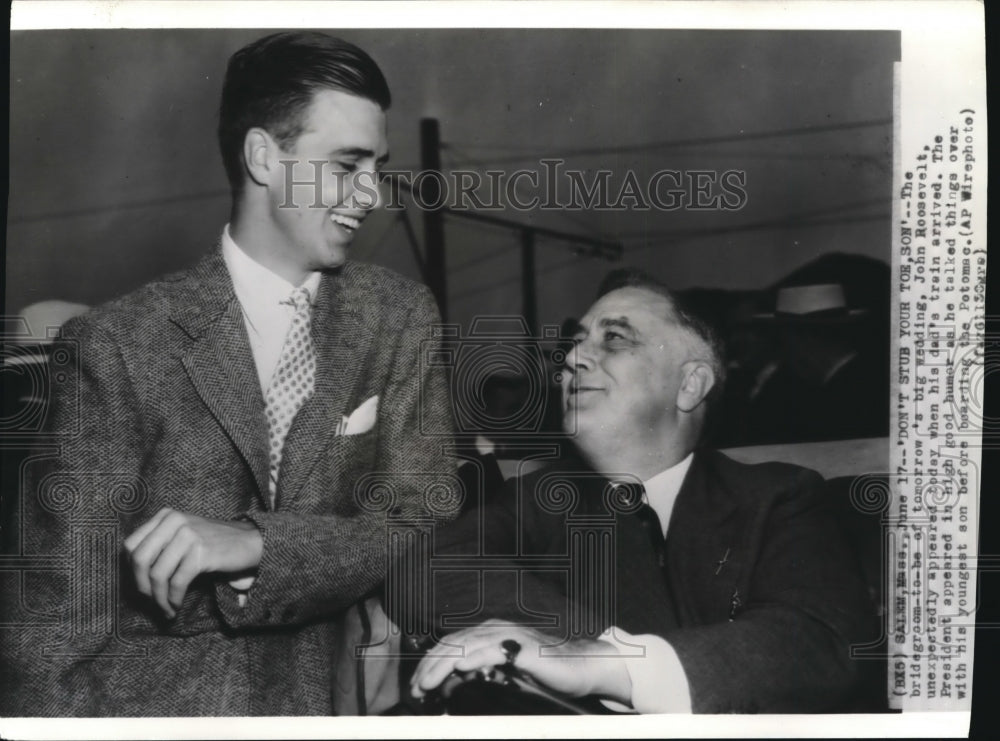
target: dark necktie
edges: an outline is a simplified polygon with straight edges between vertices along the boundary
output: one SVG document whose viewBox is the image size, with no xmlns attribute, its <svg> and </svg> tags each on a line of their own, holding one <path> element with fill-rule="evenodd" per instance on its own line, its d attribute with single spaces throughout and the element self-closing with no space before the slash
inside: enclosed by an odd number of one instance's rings
<svg viewBox="0 0 1000 741">
<path fill-rule="evenodd" d="M 644 502 L 636 513 L 636 517 L 640 520 L 649 538 L 658 563 L 661 569 L 665 566 L 665 541 L 662 530 L 661 523 L 655 511 L 649 504 Z"/>
<path fill-rule="evenodd" d="M 645 502 L 645 490 L 641 484 L 619 484 L 615 491 L 620 514 L 618 518 L 619 530 L 617 582 L 617 625 L 633 633 L 661 633 L 678 625 L 667 577 L 665 540 L 659 518 L 653 508 Z"/>
<path fill-rule="evenodd" d="M 642 484 L 621 483 L 615 486 L 615 495 L 623 510 L 631 513 L 641 525 L 646 534 L 653 549 L 653 552 L 660 567 L 664 567 L 665 551 L 665 542 L 660 521 L 655 511 L 646 501 L 645 490 Z"/>
</svg>

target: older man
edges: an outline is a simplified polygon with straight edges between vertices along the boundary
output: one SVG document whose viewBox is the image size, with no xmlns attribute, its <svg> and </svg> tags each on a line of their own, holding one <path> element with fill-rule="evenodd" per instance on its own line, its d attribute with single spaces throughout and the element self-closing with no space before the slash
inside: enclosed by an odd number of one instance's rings
<svg viewBox="0 0 1000 741">
<path fill-rule="evenodd" d="M 840 709 L 852 693 L 856 674 L 849 645 L 867 638 L 871 611 L 851 557 L 827 513 L 822 480 L 812 471 L 784 464 L 744 465 L 698 445 L 709 407 L 724 378 L 719 345 L 709 327 L 685 310 L 661 283 L 634 270 L 609 275 L 597 300 L 580 322 L 562 374 L 565 426 L 573 435 L 581 464 L 552 466 L 524 478 L 484 511 L 463 517 L 438 534 L 431 637 L 438 639 L 417 667 L 410 684 L 414 695 L 423 698 L 451 675 L 509 663 L 545 687 L 572 697 L 592 696 L 640 712 L 805 712 Z"/>
</svg>

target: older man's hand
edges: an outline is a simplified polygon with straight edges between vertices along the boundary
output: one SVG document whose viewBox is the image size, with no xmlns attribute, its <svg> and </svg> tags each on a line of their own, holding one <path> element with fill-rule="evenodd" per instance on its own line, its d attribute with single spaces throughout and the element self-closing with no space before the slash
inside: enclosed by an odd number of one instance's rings
<svg viewBox="0 0 1000 741">
<path fill-rule="evenodd" d="M 522 647 L 514 662 L 516 668 L 547 688 L 575 697 L 595 695 L 629 704 L 631 695 L 631 680 L 623 658 L 614 644 L 596 640 L 575 640 L 557 645 L 552 637 L 535 630 L 504 621 L 490 620 L 478 626 L 450 634 L 440 643 L 429 650 L 418 666 L 411 680 L 411 693 L 418 698 L 437 687 L 454 671 L 463 672 L 489 669 L 506 662 L 506 656 L 500 645 L 506 640 L 516 640 Z"/>
<path fill-rule="evenodd" d="M 221 573 L 231 575 L 242 575 L 258 566 L 263 552 L 263 537 L 253 522 L 217 520 L 164 508 L 124 540 L 124 547 L 128 554 L 139 591 L 153 598 L 169 619 L 173 618 L 181 604 L 192 580 L 202 573 Z"/>
</svg>

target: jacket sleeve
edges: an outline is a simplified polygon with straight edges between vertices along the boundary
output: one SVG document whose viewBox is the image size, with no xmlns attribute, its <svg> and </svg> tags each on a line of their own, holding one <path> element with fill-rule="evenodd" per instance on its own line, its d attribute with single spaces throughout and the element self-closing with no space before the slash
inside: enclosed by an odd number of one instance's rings
<svg viewBox="0 0 1000 741">
<path fill-rule="evenodd" d="M 445 452 L 452 440 L 452 420 L 443 367 L 421 362 L 421 353 L 433 353 L 439 341 L 431 339 L 431 328 L 440 320 L 430 292 L 421 287 L 401 332 L 377 340 L 395 343 L 386 387 L 380 393 L 375 474 L 384 475 L 389 484 L 387 488 L 374 487 L 351 516 L 306 514 L 291 512 L 253 512 L 247 514 L 264 536 L 264 550 L 258 573 L 244 606 L 239 603 L 238 594 L 228 583 L 220 582 L 215 589 L 223 619 L 233 628 L 300 623 L 337 614 L 374 590 L 386 577 L 386 545 L 390 521 L 417 526 L 426 521 L 440 522 L 455 516 L 459 508 L 454 461 Z"/>
<path fill-rule="evenodd" d="M 694 713 L 751 712 L 812 712 L 838 709 L 854 689 L 858 661 L 851 658 L 850 646 L 872 640 L 872 611 L 859 575 L 855 573 L 855 560 L 828 510 L 821 478 L 812 471 L 802 471 L 790 487 L 772 500 L 773 506 L 758 513 L 765 518 L 754 561 L 741 585 L 742 603 L 734 606 L 734 618 L 664 632 L 663 636 L 678 654 L 689 682 Z"/>
<path fill-rule="evenodd" d="M 695 608 L 704 615 L 678 628 L 669 620 L 650 632 L 669 643 L 674 668 L 678 658 L 689 688 L 693 713 L 765 712 L 811 712 L 840 709 L 855 689 L 857 660 L 851 658 L 850 647 L 874 639 L 871 606 L 855 567 L 855 561 L 828 511 L 823 482 L 815 473 L 803 470 L 779 483 L 777 491 L 761 492 L 760 502 L 744 512 L 741 526 L 749 535 L 749 559 L 738 582 L 739 601 L 734 611 L 705 603 Z M 564 586 L 535 574 L 522 574 L 519 580 L 510 576 L 518 567 L 513 558 L 509 574 L 490 575 L 489 585 L 476 569 L 441 569 L 434 571 L 433 609 L 420 614 L 413 599 L 389 609 L 395 620 L 417 627 L 423 641 L 436 640 L 461 626 L 454 622 L 456 614 L 470 616 L 464 624 L 474 624 L 491 617 L 526 623 L 526 605 L 537 613 L 562 614 L 571 609 Z M 520 530 L 522 548 L 550 540 L 560 525 L 555 518 L 527 516 L 522 523 L 511 503 L 516 498 L 512 481 L 502 497 L 481 511 L 468 513 L 441 531 L 435 555 L 463 555 L 473 565 L 480 552 L 492 553 L 495 561 L 512 554 Z M 662 686 L 633 688 L 649 707 L 672 707 L 671 697 L 655 703 L 655 692 L 666 691 Z M 651 666 L 641 674 L 661 680 L 665 672 Z M 637 662 L 655 661 L 655 652 Z M 444 615 L 451 616 L 451 625 L 442 624 Z M 430 626 L 421 616 L 431 617 Z"/>
<path fill-rule="evenodd" d="M 425 649 L 451 632 L 491 619 L 528 623 L 557 637 L 564 636 L 571 607 L 557 572 L 535 564 L 526 568 L 520 555 L 543 555 L 549 551 L 550 536 L 564 526 L 558 517 L 541 514 L 523 498 L 522 481 L 511 479 L 497 492 L 483 493 L 484 505 L 470 510 L 436 531 L 433 545 L 434 565 L 424 564 L 423 577 L 415 579 L 409 566 L 423 557 L 415 547 L 389 565 L 399 572 L 393 575 L 392 582 L 403 586 L 403 595 L 386 601 L 386 611 L 395 622 L 404 628 L 410 649 Z M 491 568 L 479 568 L 478 563 L 484 558 L 490 559 Z M 424 594 L 416 591 L 421 586 L 426 588 Z"/>
<path fill-rule="evenodd" d="M 20 494 L 21 556 L 26 569 L 2 573 L 0 604 L 5 615 L 0 637 L 6 685 L 1 693 L 8 713 L 17 715 L 100 714 L 100 707 L 81 704 L 99 702 L 105 659 L 132 655 L 141 650 L 131 643 L 139 634 L 155 634 L 165 628 L 125 607 L 125 599 L 136 591 L 121 553 L 123 537 L 133 529 L 150 493 L 142 471 L 144 430 L 139 415 L 140 406 L 126 364 L 115 340 L 95 322 L 85 318 L 68 323 L 51 351 L 48 421 L 37 453 L 25 463 Z M 180 630 L 199 630 L 194 623 L 217 624 L 204 593 L 191 601 L 187 623 L 176 626 Z"/>
</svg>

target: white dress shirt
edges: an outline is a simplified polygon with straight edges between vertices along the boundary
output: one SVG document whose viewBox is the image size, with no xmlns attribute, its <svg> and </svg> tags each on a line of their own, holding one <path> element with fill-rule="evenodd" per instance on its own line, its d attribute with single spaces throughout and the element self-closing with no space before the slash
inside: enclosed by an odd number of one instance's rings
<svg viewBox="0 0 1000 741">
<path fill-rule="evenodd" d="M 254 260 L 241 249 L 232 238 L 227 223 L 221 236 L 222 255 L 233 283 L 235 294 L 240 304 L 262 392 L 265 398 L 294 315 L 294 307 L 287 302 L 295 286 Z M 256 577 L 252 575 L 229 582 L 231 586 L 241 592 L 239 599 L 241 607 L 246 604 L 246 592 L 254 583 Z M 320 272 L 312 272 L 303 284 L 309 293 L 311 302 L 315 300 L 321 276 Z"/>
<path fill-rule="evenodd" d="M 227 223 L 221 238 L 223 259 L 232 279 L 235 292 L 241 307 L 262 392 L 266 394 L 275 370 L 294 315 L 294 307 L 287 302 L 295 286 L 254 260 L 241 249 L 232 238 Z M 308 290 L 311 302 L 315 301 L 322 273 L 312 272 L 302 285 Z"/>
<path fill-rule="evenodd" d="M 691 713 L 690 689 L 686 675 L 674 648 L 664 638 L 652 634 L 632 635 L 614 625 L 602 635 L 600 639 L 616 645 L 624 657 L 631 682 L 631 709 L 641 713 Z M 680 462 L 643 482 L 646 501 L 656 513 L 665 538 L 676 499 L 693 458 L 692 453 Z M 606 705 L 617 710 L 629 710 L 619 703 L 605 701 Z"/>
<path fill-rule="evenodd" d="M 643 483 L 646 501 L 655 512 L 659 520 L 664 538 L 666 537 L 675 502 L 680 489 L 690 467 L 693 457 L 693 453 L 689 453 L 683 460 L 671 467 L 655 475 Z"/>
</svg>

